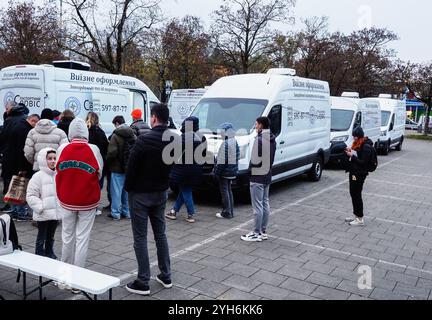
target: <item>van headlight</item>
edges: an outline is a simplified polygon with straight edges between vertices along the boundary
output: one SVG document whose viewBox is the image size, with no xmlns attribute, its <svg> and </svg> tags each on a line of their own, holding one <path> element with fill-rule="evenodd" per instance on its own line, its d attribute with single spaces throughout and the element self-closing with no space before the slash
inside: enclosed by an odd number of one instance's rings
<svg viewBox="0 0 432 320">
<path fill-rule="evenodd" d="M 387 135 L 387 130 L 383 130 L 385 131 L 381 131 L 381 136 L 384 137 Z"/>
<path fill-rule="evenodd" d="M 246 158 L 248 147 L 247 143 L 246 145 L 240 146 L 239 145 L 240 153 L 240 159 L 242 159 Z"/>
<path fill-rule="evenodd" d="M 331 141 L 332 143 L 335 142 L 346 142 L 349 138 L 349 136 L 339 136 L 341 137 L 336 137 Z"/>
</svg>

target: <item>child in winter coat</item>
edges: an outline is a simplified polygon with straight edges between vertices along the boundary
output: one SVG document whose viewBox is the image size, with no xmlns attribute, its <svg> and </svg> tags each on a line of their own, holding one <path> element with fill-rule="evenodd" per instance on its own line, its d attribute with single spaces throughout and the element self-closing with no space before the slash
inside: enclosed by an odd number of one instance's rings
<svg viewBox="0 0 432 320">
<path fill-rule="evenodd" d="M 35 254 L 48 257 L 53 259 L 57 259 L 53 249 L 54 243 L 54 237 L 60 215 L 58 210 L 56 197 L 55 180 L 56 150 L 49 148 L 44 148 L 38 154 L 37 159 L 40 170 L 34 174 L 28 185 L 26 197 L 27 202 L 33 211 L 33 219 L 37 222 L 38 231 Z"/>
</svg>

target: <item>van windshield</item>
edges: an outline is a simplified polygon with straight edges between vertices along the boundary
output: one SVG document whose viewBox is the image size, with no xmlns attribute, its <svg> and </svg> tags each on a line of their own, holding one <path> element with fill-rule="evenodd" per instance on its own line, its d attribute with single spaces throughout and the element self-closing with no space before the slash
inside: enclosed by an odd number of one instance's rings
<svg viewBox="0 0 432 320">
<path fill-rule="evenodd" d="M 200 128 L 208 130 L 217 134 L 221 124 L 228 122 L 232 124 L 238 135 L 246 135 L 250 133 L 255 124 L 255 120 L 262 115 L 268 103 L 268 100 L 235 98 L 206 98 L 201 100 L 191 115 L 199 118 Z M 243 132 L 238 132 L 240 130 Z"/>
<path fill-rule="evenodd" d="M 388 111 L 382 111 L 381 114 L 381 126 L 383 127 L 387 126 L 390 118 L 391 113 Z"/>
<path fill-rule="evenodd" d="M 344 110 L 332 109 L 331 112 L 331 131 L 334 132 L 346 131 L 350 128 L 352 121 L 354 113 L 354 111 L 348 110 Z"/>
</svg>

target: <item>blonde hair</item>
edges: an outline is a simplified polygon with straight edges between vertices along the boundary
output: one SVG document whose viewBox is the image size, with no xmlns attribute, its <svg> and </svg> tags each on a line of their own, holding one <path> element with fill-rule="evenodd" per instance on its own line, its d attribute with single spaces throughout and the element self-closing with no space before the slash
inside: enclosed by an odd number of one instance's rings
<svg viewBox="0 0 432 320">
<path fill-rule="evenodd" d="M 99 124 L 99 118 L 97 114 L 93 112 L 89 112 L 86 117 L 86 124 L 88 128 L 91 128 L 93 126 L 98 126 Z"/>
</svg>

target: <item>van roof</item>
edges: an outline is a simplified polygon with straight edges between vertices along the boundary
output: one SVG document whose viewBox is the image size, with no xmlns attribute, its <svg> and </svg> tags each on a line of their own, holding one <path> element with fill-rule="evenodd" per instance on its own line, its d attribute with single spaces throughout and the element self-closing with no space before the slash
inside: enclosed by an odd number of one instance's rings
<svg viewBox="0 0 432 320">
<path fill-rule="evenodd" d="M 242 75 L 227 76 L 219 79 L 210 87 L 204 97 L 205 98 L 242 98 L 247 97 L 253 99 L 262 99 L 269 100 L 281 91 L 286 91 L 295 89 L 297 90 L 312 91 L 328 95 L 329 93 L 329 87 L 327 82 L 284 75 L 270 74 L 246 74 Z"/>
<path fill-rule="evenodd" d="M 330 97 L 331 103 L 331 109 L 351 110 L 356 111 L 359 107 L 360 99 L 354 98 L 338 97 L 332 96 Z"/>
</svg>

